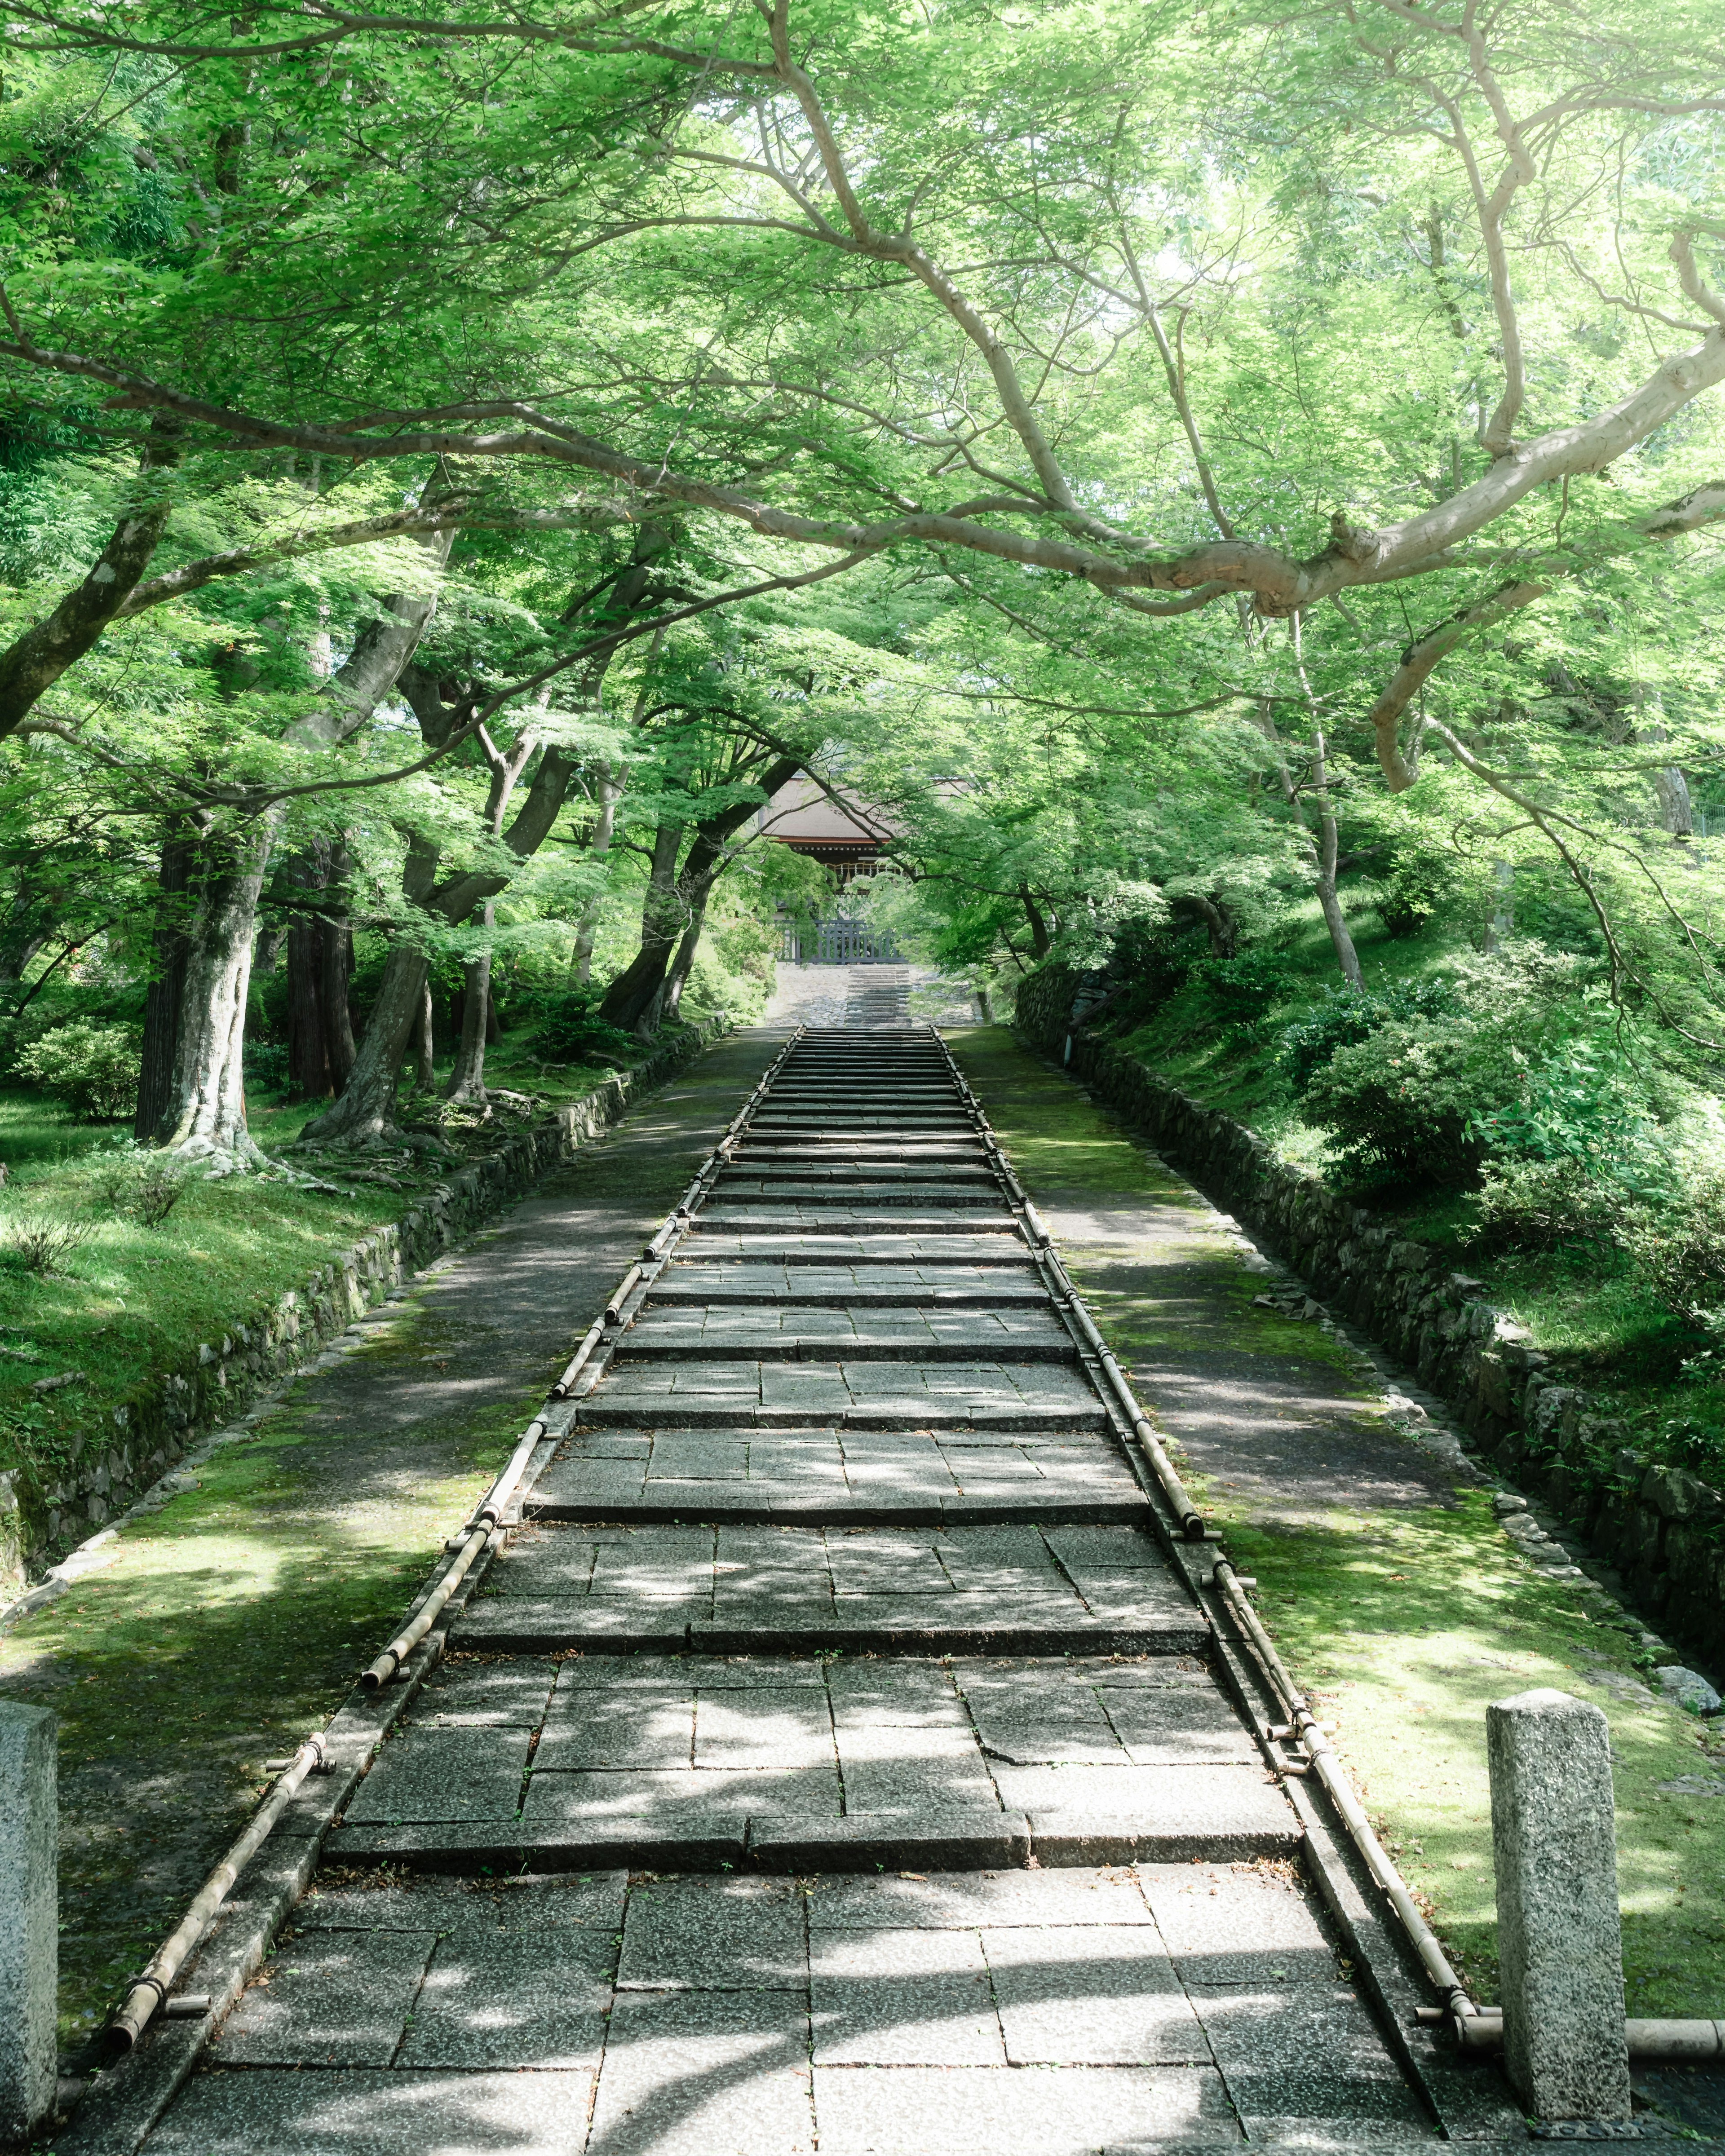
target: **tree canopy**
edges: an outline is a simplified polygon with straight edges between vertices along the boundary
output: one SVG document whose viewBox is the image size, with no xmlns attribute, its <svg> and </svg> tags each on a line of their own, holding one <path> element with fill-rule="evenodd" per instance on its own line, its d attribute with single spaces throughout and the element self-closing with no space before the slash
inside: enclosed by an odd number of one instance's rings
<svg viewBox="0 0 1725 2156">
<path fill-rule="evenodd" d="M 478 1009 L 499 950 L 536 951 L 625 1034 L 675 1015 L 713 904 L 762 923 L 809 879 L 763 859 L 754 809 L 798 770 L 877 803 L 905 875 L 877 906 L 985 987 L 1055 953 L 1101 968 L 1184 935 L 1234 964 L 1316 905 L 1343 987 L 1361 991 L 1360 920 L 1440 917 L 1458 950 L 1528 935 L 1563 954 L 1692 1081 L 1713 1085 L 1720 1057 L 1718 881 L 1705 832 L 1722 814 L 1718 522 L 1725 517 L 1725 33 L 1707 7 L 1444 0 L 875 5 L 875 0 L 390 9 L 262 0 L 238 16 L 185 0 L 8 0 L 0 121 L 0 635 L 6 973 L 22 1040 L 96 949 L 150 988 L 139 1135 L 244 1164 L 242 1065 L 259 935 L 297 921 L 302 1060 L 326 1139 L 382 1132 L 433 977 L 460 968 Z M 354 930 L 377 941 L 355 1040 L 340 954 Z"/>
</svg>

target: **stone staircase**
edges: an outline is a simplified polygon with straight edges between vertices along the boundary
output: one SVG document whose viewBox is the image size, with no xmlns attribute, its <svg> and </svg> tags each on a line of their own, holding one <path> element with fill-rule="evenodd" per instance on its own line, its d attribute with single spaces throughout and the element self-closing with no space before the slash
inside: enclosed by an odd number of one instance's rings
<svg viewBox="0 0 1725 2156">
<path fill-rule="evenodd" d="M 802 1034 L 660 1269 L 622 1306 L 625 1327 L 575 1389 L 516 1527 L 465 1607 L 449 1646 L 333 1830 L 294 1936 L 148 2144 L 152 2150 L 554 2150 L 595 2156 L 999 2153 L 1017 2156 L 1266 2141 L 1321 2148 L 1431 2141 L 1440 2130 L 1301 1876 L 1301 1823 L 1223 1682 L 1209 1621 L 1080 1338 L 1050 1291 L 1030 1219 L 932 1031 L 892 1027 Z M 1472 2133 L 1504 2130 L 1488 2102 Z"/>
</svg>

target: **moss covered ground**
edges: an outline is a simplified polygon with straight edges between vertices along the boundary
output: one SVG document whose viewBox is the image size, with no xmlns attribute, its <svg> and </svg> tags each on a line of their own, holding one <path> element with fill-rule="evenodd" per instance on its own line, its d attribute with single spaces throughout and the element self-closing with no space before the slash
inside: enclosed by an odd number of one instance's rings
<svg viewBox="0 0 1725 2156">
<path fill-rule="evenodd" d="M 1224 1375 L 1243 1403 L 1258 1394 L 1278 1403 L 1182 1455 L 1196 1494 L 1221 1528 L 1295 1676 L 1314 1697 L 1386 1842 L 1482 1999 L 1496 1997 L 1495 1927 L 1483 1715 L 1489 1702 L 1535 1686 L 1554 1686 L 1598 1703 L 1609 1719 L 1614 1753 L 1629 2011 L 1638 2015 L 1716 2017 L 1725 2010 L 1725 1744 L 1649 1690 L 1636 1633 L 1601 1620 L 1571 1588 L 1535 1570 L 1497 1527 L 1486 1492 L 1440 1475 L 1429 1457 L 1389 1430 L 1373 1387 L 1322 1332 L 1252 1306 L 1260 1286 L 1216 1214 L 1070 1079 L 1021 1050 L 1001 1029 L 976 1029 L 948 1036 L 1029 1189 L 1054 1224 L 1065 1260 L 1152 1414 L 1169 1430 L 1172 1404 Z M 1391 1473 L 1398 1449 L 1409 1457 L 1402 1482 Z"/>
<path fill-rule="evenodd" d="M 59 1716 L 61 1761 L 62 2041 L 69 2048 L 95 2029 L 123 1979 L 148 1957 L 263 1793 L 265 1760 L 284 1755 L 328 1718 L 389 1630 L 439 1549 L 502 1461 L 530 1409 L 525 1389 L 519 1402 L 432 1419 L 379 1449 L 374 1432 L 328 1413 L 326 1391 L 317 1404 L 290 1403 L 196 1470 L 196 1486 L 121 1533 L 115 1561 L 0 1641 L 0 1693 L 51 1708 Z M 435 1368 L 440 1339 L 416 1297 L 374 1318 L 343 1378 Z"/>
<path fill-rule="evenodd" d="M 257 1318 L 319 1266 L 382 1224 L 398 1218 L 439 1178 L 508 1140 L 529 1117 L 588 1095 L 609 1075 L 597 1063 L 547 1067 L 509 1037 L 487 1060 L 490 1082 L 518 1096 L 485 1117 L 403 1091 L 402 1116 L 437 1131 L 443 1157 L 388 1150 L 339 1163 L 324 1158 L 310 1163 L 324 1189 L 267 1175 L 188 1179 L 184 1194 L 161 1225 L 146 1226 L 116 1205 L 104 1190 L 103 1158 L 126 1127 L 80 1122 L 36 1092 L 0 1091 L 0 1158 L 8 1171 L 0 1194 L 0 1473 L 15 1470 L 32 1512 L 90 1430 L 105 1425 L 112 1409 L 147 1380 L 182 1364 L 198 1346 Z M 299 1136 L 313 1108 L 264 1098 L 253 1103 L 250 1127 L 264 1152 L 275 1158 Z M 72 1227 L 79 1240 L 46 1270 L 23 1263 L 13 1239 L 19 1226 L 45 1219 Z M 39 1394 L 37 1382 L 76 1372 L 76 1382 Z"/>
</svg>

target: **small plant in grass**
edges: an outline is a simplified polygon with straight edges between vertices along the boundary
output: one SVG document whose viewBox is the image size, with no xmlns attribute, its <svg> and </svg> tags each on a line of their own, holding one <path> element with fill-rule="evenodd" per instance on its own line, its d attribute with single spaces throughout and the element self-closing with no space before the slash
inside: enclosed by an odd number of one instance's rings
<svg viewBox="0 0 1725 2156">
<path fill-rule="evenodd" d="M 88 1240 L 92 1229 L 89 1224 L 57 1219 L 45 1215 L 19 1215 L 6 1224 L 0 1249 L 15 1268 L 44 1276 L 59 1272 L 69 1255 Z"/>
<path fill-rule="evenodd" d="M 133 1139 L 121 1138 L 98 1154 L 95 1188 L 102 1202 L 149 1229 L 162 1227 L 187 1191 L 191 1177 L 186 1165 L 171 1155 L 138 1145 Z"/>
</svg>

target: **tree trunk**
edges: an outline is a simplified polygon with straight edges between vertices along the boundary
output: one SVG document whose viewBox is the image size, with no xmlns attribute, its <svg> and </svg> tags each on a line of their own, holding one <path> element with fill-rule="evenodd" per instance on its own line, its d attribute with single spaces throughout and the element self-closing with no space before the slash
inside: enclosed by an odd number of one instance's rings
<svg viewBox="0 0 1725 2156">
<path fill-rule="evenodd" d="M 171 1099 L 158 1126 L 163 1145 L 186 1158 L 210 1160 L 220 1172 L 246 1166 L 261 1158 L 246 1128 L 242 1059 L 246 1009 L 259 900 L 277 825 L 266 817 L 240 834 L 207 843 L 202 850 L 204 876 L 184 968 Z"/>
<path fill-rule="evenodd" d="M 429 965 L 424 953 L 399 941 L 391 950 L 377 994 L 344 1091 L 331 1109 L 306 1125 L 300 1137 L 314 1142 L 365 1143 L 379 1138 L 392 1123 L 401 1066 L 418 1018 Z"/>
<path fill-rule="evenodd" d="M 429 1091 L 434 1085 L 434 1046 L 433 1001 L 429 982 L 422 988 L 420 1004 L 414 1034 L 416 1055 L 414 1082 L 417 1089 Z"/>
<path fill-rule="evenodd" d="M 340 892 L 341 915 L 326 911 L 321 924 L 321 993 L 326 1060 L 332 1083 L 337 1092 L 345 1086 L 357 1055 L 349 998 L 354 959 L 353 936 L 347 916 L 347 880 L 351 870 L 351 859 L 344 844 L 331 849 L 326 891 Z"/>
<path fill-rule="evenodd" d="M 675 1024 L 679 1020 L 680 1004 L 702 933 L 707 894 L 704 892 L 696 904 L 670 967 L 661 1009 L 663 1023 Z"/>
<path fill-rule="evenodd" d="M 445 1090 L 445 1097 L 453 1101 L 483 1101 L 487 1097 L 484 1081 L 485 1055 L 490 1025 L 491 954 L 489 947 L 465 963 L 460 1038 L 454 1069 Z M 494 924 L 494 908 L 491 901 L 485 901 L 481 923 L 488 931 Z"/>
<path fill-rule="evenodd" d="M 595 797 L 598 814 L 588 846 L 589 855 L 603 860 L 608 853 L 614 834 L 618 807 L 626 783 L 629 767 L 600 766 Z M 593 951 L 598 921 L 603 907 L 603 896 L 596 892 L 584 902 L 579 920 L 572 961 L 572 979 L 583 985 L 591 980 Z"/>
<path fill-rule="evenodd" d="M 288 938 L 289 1011 L 289 1076 L 290 1094 L 298 1100 L 322 1100 L 334 1090 L 328 1063 L 323 997 L 323 924 L 312 916 L 296 916 Z"/>
<path fill-rule="evenodd" d="M 1291 618 L 1290 629 L 1299 674 L 1312 715 L 1312 776 L 1307 787 L 1318 809 L 1318 832 L 1314 839 L 1301 790 L 1295 786 L 1275 721 L 1273 706 L 1266 700 L 1260 703 L 1258 724 L 1276 752 L 1277 768 L 1285 800 L 1314 854 L 1315 886 L 1322 911 L 1343 978 L 1356 990 L 1363 985 L 1358 955 L 1337 895 L 1337 833 L 1327 782 L 1326 744 L 1316 701 L 1306 677 L 1299 614 Z"/>
<path fill-rule="evenodd" d="M 1030 928 L 1033 958 L 1039 963 L 1047 957 L 1052 940 L 1045 915 L 1037 904 L 1027 884 L 1020 884 L 1019 896 Z"/>
<path fill-rule="evenodd" d="M 641 939 L 635 957 L 611 983 L 598 1009 L 602 1020 L 649 1037 L 660 1006 L 667 966 L 686 917 L 677 885 L 677 856 L 684 827 L 680 823 L 661 823 L 655 832 L 649 875 L 643 901 Z"/>
<path fill-rule="evenodd" d="M 178 1043 L 179 1020 L 190 942 L 186 916 L 186 896 L 197 850 L 197 841 L 181 823 L 170 824 L 162 844 L 158 883 L 161 896 L 153 936 L 152 971 L 146 1003 L 143 1050 L 134 1132 L 138 1143 L 153 1143 L 157 1141 L 173 1097 L 173 1076 Z"/>
<path fill-rule="evenodd" d="M 1513 897 L 1515 871 L 1514 864 L 1507 860 L 1499 860 L 1494 865 L 1494 882 L 1497 896 L 1495 909 L 1482 940 L 1482 949 L 1488 953 L 1496 951 L 1514 932 Z"/>
<path fill-rule="evenodd" d="M 1327 789 L 1317 795 L 1320 805 L 1317 887 L 1319 901 L 1341 970 L 1349 986 L 1358 990 L 1363 988 L 1363 978 L 1356 949 L 1337 894 L 1337 832 Z M 1320 733 L 1317 739 L 1316 767 L 1321 781 L 1323 770 L 1323 739 Z"/>
</svg>

